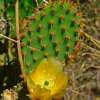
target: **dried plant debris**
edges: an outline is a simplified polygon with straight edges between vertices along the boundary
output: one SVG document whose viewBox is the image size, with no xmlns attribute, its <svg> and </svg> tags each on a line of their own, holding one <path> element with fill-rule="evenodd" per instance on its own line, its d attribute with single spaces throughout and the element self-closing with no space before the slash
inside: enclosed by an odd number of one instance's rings
<svg viewBox="0 0 100 100">
<path fill-rule="evenodd" d="M 69 73 L 71 79 L 70 82 L 69 88 L 67 88 L 65 96 L 65 100 L 96 100 L 100 100 L 100 33 L 100 20 L 99 9 L 96 5 L 91 2 L 90 3 L 82 4 L 81 5 L 79 11 L 80 9 L 83 13 L 83 19 L 85 23 L 85 26 L 83 30 L 86 34 L 87 36 L 82 39 L 81 40 L 81 49 L 76 60 L 68 66 L 66 66 L 65 71 L 65 72 Z M 98 43 L 98 47 L 97 45 Z"/>
<path fill-rule="evenodd" d="M 2 99 L 0 100 L 16 100 L 18 98 L 17 94 L 14 90 L 10 89 L 10 90 L 7 89 L 3 91 L 2 95 Z"/>
</svg>

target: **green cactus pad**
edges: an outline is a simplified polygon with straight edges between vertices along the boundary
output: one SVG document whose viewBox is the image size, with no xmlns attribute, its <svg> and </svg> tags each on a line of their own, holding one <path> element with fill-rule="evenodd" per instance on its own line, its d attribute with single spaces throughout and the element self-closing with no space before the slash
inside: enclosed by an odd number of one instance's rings
<svg viewBox="0 0 100 100">
<path fill-rule="evenodd" d="M 23 58 L 25 67 L 25 71 L 29 72 L 33 71 L 31 70 L 36 67 L 43 58 L 47 58 L 52 57 L 57 59 L 63 62 L 64 62 L 68 55 L 72 53 L 75 48 L 76 43 L 79 37 L 77 30 L 79 30 L 80 26 L 80 25 L 75 22 L 81 18 L 78 16 L 76 16 L 76 12 L 77 13 L 75 9 L 71 9 L 71 5 L 70 3 L 66 3 L 62 4 L 58 2 L 57 2 L 52 5 L 48 5 L 41 10 L 36 13 L 34 17 L 34 19 L 29 19 L 29 22 L 27 26 L 25 27 L 24 28 L 24 33 L 25 37 L 22 38 L 21 41 L 24 45 L 21 49 L 22 49 Z"/>
</svg>

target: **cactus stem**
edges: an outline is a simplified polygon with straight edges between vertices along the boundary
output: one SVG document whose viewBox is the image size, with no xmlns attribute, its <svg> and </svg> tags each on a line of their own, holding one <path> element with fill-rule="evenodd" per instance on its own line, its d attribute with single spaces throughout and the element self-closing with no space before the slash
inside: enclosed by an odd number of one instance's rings
<svg viewBox="0 0 100 100">
<path fill-rule="evenodd" d="M 23 72 L 24 66 L 21 52 L 21 46 L 19 45 L 21 45 L 20 41 L 19 30 L 19 0 L 16 0 L 15 7 L 16 21 L 16 33 L 18 41 L 17 43 L 18 55 L 21 68 L 22 73 L 25 78 L 25 75 L 24 70 Z"/>
</svg>

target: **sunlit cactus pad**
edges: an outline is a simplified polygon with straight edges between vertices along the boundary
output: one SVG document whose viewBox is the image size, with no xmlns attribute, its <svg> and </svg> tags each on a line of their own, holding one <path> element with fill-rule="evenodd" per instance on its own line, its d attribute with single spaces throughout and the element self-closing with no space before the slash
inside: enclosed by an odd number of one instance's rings
<svg viewBox="0 0 100 100">
<path fill-rule="evenodd" d="M 33 68 L 35 68 L 43 58 L 48 58 L 52 57 L 57 59 L 60 61 L 64 62 L 67 57 L 74 51 L 75 47 L 76 44 L 79 37 L 77 30 L 79 30 L 80 26 L 77 22 L 80 18 L 81 17 L 77 16 L 77 12 L 75 8 L 74 10 L 72 6 L 70 3 L 66 3 L 66 2 L 62 4 L 62 3 L 57 2 L 53 4 L 52 5 L 52 6 L 49 4 L 41 10 L 37 12 L 36 13 L 31 19 L 25 21 L 29 23 L 24 27 L 23 28 L 24 37 L 21 40 L 23 46 L 22 47 L 22 52 L 24 61 L 25 69 L 27 72 L 31 72 Z"/>
</svg>

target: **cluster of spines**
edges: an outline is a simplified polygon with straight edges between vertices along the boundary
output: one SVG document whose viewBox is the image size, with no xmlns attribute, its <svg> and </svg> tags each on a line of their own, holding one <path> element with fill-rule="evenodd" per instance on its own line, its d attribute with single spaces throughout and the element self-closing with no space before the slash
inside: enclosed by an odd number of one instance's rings
<svg viewBox="0 0 100 100">
<path fill-rule="evenodd" d="M 43 58 L 53 57 L 58 59 L 62 61 L 64 61 L 68 56 L 74 49 L 77 41 L 78 39 L 78 35 L 76 30 L 80 27 L 79 26 L 75 21 L 79 18 L 75 15 L 76 13 L 72 11 L 74 10 L 70 10 L 70 8 L 69 4 L 66 3 L 63 5 L 59 3 L 58 3 L 53 6 L 49 6 L 49 5 L 37 13 L 34 19 L 30 20 L 30 21 L 24 33 L 24 37 L 21 40 L 24 45 L 22 48 L 22 51 L 24 55 L 24 62 L 27 70 L 29 67 L 29 71 L 32 71 L 33 67 L 37 65 Z"/>
</svg>

